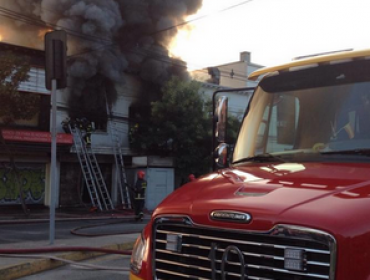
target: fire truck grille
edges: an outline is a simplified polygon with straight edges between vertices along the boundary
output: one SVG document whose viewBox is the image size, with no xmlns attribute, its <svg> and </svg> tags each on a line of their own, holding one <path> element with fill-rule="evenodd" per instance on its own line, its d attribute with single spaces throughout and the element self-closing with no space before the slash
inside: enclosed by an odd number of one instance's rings
<svg viewBox="0 0 370 280">
<path fill-rule="evenodd" d="M 193 225 L 188 218 L 172 220 L 171 218 L 161 218 L 154 226 L 153 261 L 153 272 L 157 280 L 192 279 L 208 280 L 239 279 L 268 280 L 295 280 L 334 279 L 336 247 L 334 238 L 323 232 L 300 227 L 280 225 L 275 227 L 270 232 L 253 232 L 217 229 L 198 226 Z"/>
</svg>

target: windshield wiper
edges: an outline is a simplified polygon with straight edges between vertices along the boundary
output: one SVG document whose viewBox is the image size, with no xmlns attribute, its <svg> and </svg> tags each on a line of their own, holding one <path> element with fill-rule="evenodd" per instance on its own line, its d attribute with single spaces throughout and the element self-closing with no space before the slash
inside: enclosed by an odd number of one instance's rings
<svg viewBox="0 0 370 280">
<path fill-rule="evenodd" d="M 234 164 L 238 163 L 251 161 L 256 162 L 272 162 L 276 161 L 283 162 L 287 162 L 279 156 L 277 156 L 267 153 L 263 153 L 265 154 L 259 154 L 252 157 L 249 157 L 238 160 L 232 163 Z"/>
<path fill-rule="evenodd" d="M 370 156 L 370 149 L 355 149 L 351 150 L 338 150 L 332 151 L 320 152 L 320 154 L 325 155 L 355 155 L 366 156 Z"/>
</svg>

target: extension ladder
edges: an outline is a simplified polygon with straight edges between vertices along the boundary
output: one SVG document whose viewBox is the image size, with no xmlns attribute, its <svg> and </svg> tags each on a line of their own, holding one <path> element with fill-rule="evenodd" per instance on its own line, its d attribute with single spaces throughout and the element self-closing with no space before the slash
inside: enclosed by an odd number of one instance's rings
<svg viewBox="0 0 370 280">
<path fill-rule="evenodd" d="M 106 110 L 108 114 L 109 124 L 111 137 L 113 144 L 113 149 L 116 167 L 117 186 L 119 190 L 120 194 L 120 198 L 122 206 L 127 209 L 131 209 L 131 202 L 129 188 L 127 181 L 126 173 L 123 156 L 122 149 L 118 132 L 113 121 L 113 116 L 111 108 L 108 104 L 108 100 L 106 98 Z"/>
<path fill-rule="evenodd" d="M 69 125 L 70 130 L 75 144 L 76 151 L 81 167 L 87 187 L 91 201 L 93 206 L 98 208 L 101 211 L 114 209 L 113 203 L 109 194 L 104 180 L 99 166 L 96 158 L 91 148 L 86 146 L 79 128 L 73 125 Z"/>
<path fill-rule="evenodd" d="M 122 206 L 126 208 L 127 209 L 131 209 L 131 204 L 129 192 L 129 186 L 127 182 L 126 172 L 124 162 L 122 150 L 120 142 L 120 139 L 116 129 L 114 128 L 112 122 L 110 126 L 111 128 L 111 134 L 113 138 L 114 141 L 113 146 L 115 161 L 117 169 L 118 175 L 117 173 L 118 180 L 117 180 L 119 191 L 120 189 L 120 195 Z"/>
</svg>

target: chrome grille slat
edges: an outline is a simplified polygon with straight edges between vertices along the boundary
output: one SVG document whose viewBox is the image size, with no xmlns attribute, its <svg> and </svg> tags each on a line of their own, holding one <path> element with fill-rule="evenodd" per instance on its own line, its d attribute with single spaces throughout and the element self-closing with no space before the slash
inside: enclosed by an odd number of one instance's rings
<svg viewBox="0 0 370 280">
<path fill-rule="evenodd" d="M 241 251 L 244 256 L 248 256 L 262 258 L 267 259 L 284 260 L 284 258 L 282 257 L 278 257 L 270 255 L 259 254 L 249 253 L 242 250 Z M 203 247 L 198 249 L 202 249 L 211 250 L 211 247 L 207 246 L 200 246 Z M 196 247 L 198 246 L 193 246 L 190 244 L 183 244 L 183 247 Z M 217 249 L 217 252 L 225 252 L 225 249 Z"/>
<path fill-rule="evenodd" d="M 182 254 L 166 250 L 164 250 L 156 249 L 157 252 L 162 252 L 160 253 L 168 254 L 185 257 L 201 260 L 209 261 L 209 257 L 203 257 L 195 255 L 186 254 Z M 242 251 L 243 255 L 248 256 L 263 258 L 270 259 L 279 260 L 283 261 L 284 259 L 283 257 L 279 257 L 267 255 L 254 254 L 245 252 Z M 331 264 L 321 262 L 307 261 L 307 264 L 312 265 L 329 267 L 330 265 Z M 226 251 L 223 249 L 219 249 L 216 251 L 222 252 Z M 216 260 L 217 264 L 222 262 L 220 260 Z M 209 247 L 205 248 L 208 249 L 212 249 Z"/>
<path fill-rule="evenodd" d="M 171 264 L 184 267 L 196 269 L 210 272 L 212 270 L 209 268 L 205 268 L 197 266 L 191 265 L 187 265 L 182 263 L 171 261 L 158 259 L 157 261 L 160 262 L 164 263 Z"/>
<path fill-rule="evenodd" d="M 187 244 L 183 244 L 183 247 L 194 248 L 202 249 L 206 250 L 210 250 L 212 248 L 208 246 L 199 245 Z"/>
<path fill-rule="evenodd" d="M 167 273 L 169 274 L 178 276 L 186 278 L 192 278 L 192 276 L 185 275 L 183 274 L 175 273 L 168 271 L 159 269 L 158 271 L 163 273 Z M 259 277 L 249 276 L 248 279 L 253 280 L 275 280 L 271 278 L 263 278 Z M 194 277 L 193 279 L 206 280 L 210 280 L 212 279 L 206 278 L 200 278 L 193 276 Z M 164 280 L 166 279 L 158 278 L 158 280 Z"/>
<path fill-rule="evenodd" d="M 323 276 L 315 274 L 300 273 L 283 269 L 280 269 L 275 267 L 263 266 L 251 265 L 247 264 L 246 266 L 249 268 L 254 268 L 266 270 L 277 271 L 285 274 L 287 273 L 296 275 L 307 276 L 319 279 L 329 279 L 329 277 L 327 276 Z M 187 265 L 182 263 L 160 259 L 155 260 L 159 262 L 185 267 L 193 269 L 198 270 L 208 271 L 211 272 L 211 268 L 205 268 L 193 265 Z M 240 264 L 234 262 L 228 261 L 227 264 L 237 266 Z M 242 275 L 234 273 L 232 274 L 228 274 L 231 275 L 240 277 Z M 216 273 L 220 274 L 221 272 L 222 271 L 216 270 Z M 218 263 L 221 263 L 221 260 L 217 260 Z"/>
<path fill-rule="evenodd" d="M 245 280 L 272 280 L 276 279 L 295 280 L 334 280 L 335 274 L 336 246 L 335 239 L 330 235 L 324 232 L 296 226 L 279 225 L 266 232 L 252 232 L 237 230 L 229 230 L 203 227 L 195 225 L 186 217 L 174 219 L 164 217 L 163 219 L 159 219 L 154 223 L 153 258 L 153 272 L 155 279 L 169 280 L 178 279 L 220 280 L 223 273 L 228 276 L 227 279 L 240 280 L 244 274 Z M 290 250 L 300 250 L 302 255 L 298 261 L 302 265 L 297 269 L 289 269 L 292 259 L 290 259 Z"/>
<path fill-rule="evenodd" d="M 275 280 L 270 278 L 265 278 L 250 276 L 248 276 L 248 279 L 253 280 Z"/>
<path fill-rule="evenodd" d="M 320 266 L 324 266 L 328 267 L 331 265 L 328 263 L 319 262 L 311 261 L 307 261 L 307 264 L 312 265 Z"/>
<path fill-rule="evenodd" d="M 183 236 L 194 238 L 209 240 L 226 242 L 230 242 L 240 244 L 248 245 L 263 246 L 280 249 L 284 249 L 291 248 L 305 250 L 308 252 L 321 254 L 325 254 L 330 255 L 330 251 L 318 250 L 294 246 L 285 246 L 272 244 L 264 243 L 251 242 L 236 240 L 221 238 L 215 238 L 202 235 L 196 235 L 186 234 L 179 232 L 167 231 L 159 230 L 156 232 L 166 234 L 177 234 Z"/>
<path fill-rule="evenodd" d="M 281 269 L 268 267 L 251 265 L 245 265 L 249 268 L 254 268 L 268 270 L 276 271 L 281 273 L 298 275 L 303 276 L 307 276 L 312 277 L 318 279 L 329 279 L 329 277 L 327 276 L 323 276 L 314 274 L 310 274 L 295 272 L 290 271 Z M 173 265 L 185 267 L 191 269 L 207 271 L 211 272 L 211 269 L 208 269 L 192 265 L 192 266 L 177 262 L 162 260 L 158 259 L 157 261 L 160 262 Z M 228 273 L 228 275 L 232 276 L 241 277 L 241 275 L 236 273 Z M 227 263 L 233 265 L 237 266 L 238 264 L 239 263 L 229 262 Z M 217 274 L 221 274 L 221 271 L 217 270 L 216 271 Z M 249 277 L 249 279 L 253 279 L 251 278 Z"/>
<path fill-rule="evenodd" d="M 209 261 L 209 258 L 198 256 L 196 255 L 182 254 L 177 253 L 166 250 L 156 249 L 156 252 L 160 252 L 161 253 L 174 255 L 179 256 L 192 258 L 196 259 L 201 260 Z"/>
<path fill-rule="evenodd" d="M 278 257 L 270 255 L 258 254 L 250 253 L 243 251 L 242 250 L 243 255 L 248 256 L 262 258 L 267 259 L 284 260 L 284 258 L 282 257 Z M 156 250 L 164 253 L 172 253 L 171 251 L 161 250 Z M 217 249 L 218 252 L 223 252 L 226 250 L 222 249 Z M 207 246 L 202 246 L 206 248 L 203 249 L 210 250 L 211 248 Z M 176 254 L 179 255 L 183 256 L 186 254 Z M 205 260 L 209 260 L 209 258 L 204 258 Z M 195 258 L 197 258 L 199 257 L 194 255 Z M 193 257 L 189 255 L 187 255 L 190 257 Z M 184 245 L 187 246 L 189 245 Z M 321 264 L 324 265 L 326 264 Z M 190 245 L 189 247 L 191 247 Z M 319 265 L 318 263 L 317 265 Z"/>
<path fill-rule="evenodd" d="M 270 270 L 278 272 L 288 274 L 286 273 L 295 275 L 306 276 L 311 277 L 319 279 L 329 279 L 329 276 L 325 276 L 314 274 L 307 273 L 303 273 L 292 271 L 287 270 L 283 269 L 273 268 L 263 266 L 251 265 L 246 265 L 250 268 L 262 269 L 266 270 Z"/>
<path fill-rule="evenodd" d="M 211 272 L 212 270 L 209 268 L 202 268 L 193 266 L 189 266 L 185 264 L 177 262 L 162 260 L 159 259 L 158 262 L 160 262 L 168 264 L 172 264 L 178 266 L 180 266 L 188 268 L 192 268 L 205 271 Z M 232 276 L 241 277 L 241 275 L 236 273 L 228 273 L 228 275 Z M 235 266 L 239 264 L 238 263 L 228 262 L 228 264 L 235 265 Z M 214 271 L 218 274 L 221 274 L 221 272 L 220 270 L 216 270 Z"/>
<path fill-rule="evenodd" d="M 167 274 L 178 276 L 190 279 L 205 280 L 213 280 L 209 278 L 207 278 L 199 277 L 191 275 L 187 275 L 180 273 L 178 273 L 171 271 L 161 269 L 157 269 L 158 272 L 161 272 Z"/>
</svg>

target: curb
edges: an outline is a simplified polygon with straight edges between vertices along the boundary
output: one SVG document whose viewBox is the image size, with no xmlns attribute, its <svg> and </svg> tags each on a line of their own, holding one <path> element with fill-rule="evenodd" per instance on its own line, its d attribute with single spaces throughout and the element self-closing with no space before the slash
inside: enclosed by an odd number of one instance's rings
<svg viewBox="0 0 370 280">
<path fill-rule="evenodd" d="M 0 268 L 1 279 L 6 280 L 11 280 L 20 278 L 29 275 L 34 274 L 48 270 L 53 269 L 66 265 L 64 262 L 55 260 L 46 259 L 37 260 L 25 261 L 21 263 L 15 265 L 11 265 L 6 267 Z M 72 261 L 81 261 L 85 260 L 102 255 L 106 255 L 106 253 L 98 252 L 85 252 L 81 251 L 81 252 L 66 253 L 58 255 L 56 257 Z M 100 248 L 118 250 L 129 250 L 133 248 L 134 242 L 127 242 L 129 243 L 113 244 L 100 247 Z"/>
<path fill-rule="evenodd" d="M 121 217 L 84 217 L 64 218 L 57 218 L 56 221 L 61 222 L 70 221 L 91 220 L 134 220 L 136 216 L 125 216 Z M 1 220 L 0 218 L 0 221 L 2 225 L 7 224 L 28 224 L 45 223 L 49 223 L 51 219 L 47 218 L 43 218 L 41 219 L 29 219 L 9 220 Z"/>
</svg>

